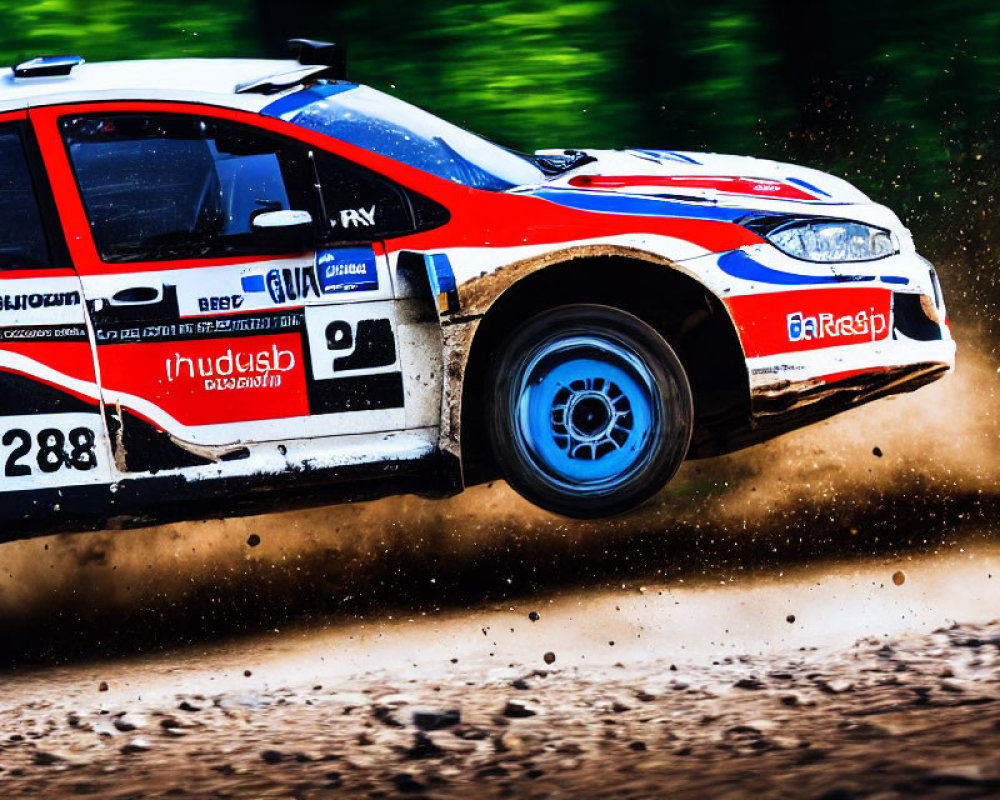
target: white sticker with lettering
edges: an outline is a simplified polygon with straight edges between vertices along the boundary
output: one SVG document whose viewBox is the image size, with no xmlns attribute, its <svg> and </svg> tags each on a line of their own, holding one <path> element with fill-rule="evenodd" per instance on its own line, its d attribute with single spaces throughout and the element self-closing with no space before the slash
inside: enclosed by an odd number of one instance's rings
<svg viewBox="0 0 1000 800">
<path fill-rule="evenodd" d="M 352 376 L 360 376 L 399 371 L 400 367 L 396 337 L 395 307 L 392 301 L 310 307 L 305 310 L 306 327 L 312 364 L 311 369 L 313 380 L 323 380 Z"/>
<path fill-rule="evenodd" d="M 3 463 L 3 472 L 0 478 L 0 491 L 24 490 L 111 482 L 111 472 L 101 415 L 96 413 L 77 412 L 72 413 L 46 414 L 0 417 L 0 459 Z"/>
<path fill-rule="evenodd" d="M 340 227 L 346 229 L 360 227 L 371 227 L 375 225 L 376 206 L 374 205 L 367 208 L 345 209 L 339 211 L 339 223 Z M 337 227 L 338 220 L 331 217 L 331 227 Z"/>
</svg>

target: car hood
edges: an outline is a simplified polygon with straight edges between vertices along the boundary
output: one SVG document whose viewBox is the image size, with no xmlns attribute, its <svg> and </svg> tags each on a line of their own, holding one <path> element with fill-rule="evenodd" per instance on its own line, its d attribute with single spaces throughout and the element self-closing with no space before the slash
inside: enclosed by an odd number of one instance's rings
<svg viewBox="0 0 1000 800">
<path fill-rule="evenodd" d="M 583 152 L 590 160 L 546 182 L 546 187 L 634 195 L 646 195 L 707 201 L 717 205 L 747 208 L 787 207 L 789 203 L 819 205 L 872 204 L 867 196 L 846 181 L 818 170 L 752 157 L 689 152 L 633 149 L 621 151 L 609 150 L 567 151 L 571 154 Z M 536 156 L 566 156 L 566 150 L 537 151 Z"/>
</svg>

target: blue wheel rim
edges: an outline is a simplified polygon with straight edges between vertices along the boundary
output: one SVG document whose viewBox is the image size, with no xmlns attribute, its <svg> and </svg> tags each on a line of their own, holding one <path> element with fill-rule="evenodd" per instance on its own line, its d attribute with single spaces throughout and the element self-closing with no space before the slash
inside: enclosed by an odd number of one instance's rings
<svg viewBox="0 0 1000 800">
<path fill-rule="evenodd" d="M 608 334 L 580 334 L 556 338 L 540 345 L 527 362 L 514 386 L 517 395 L 515 406 L 517 446 L 543 479 L 564 489 L 589 493 L 607 493 L 623 487 L 650 459 L 660 438 L 659 395 L 653 374 L 631 348 Z"/>
</svg>

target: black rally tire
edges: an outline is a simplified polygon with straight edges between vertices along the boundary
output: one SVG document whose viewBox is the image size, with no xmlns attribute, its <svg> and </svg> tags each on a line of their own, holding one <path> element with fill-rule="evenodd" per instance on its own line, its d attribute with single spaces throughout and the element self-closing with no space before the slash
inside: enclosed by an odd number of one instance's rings
<svg viewBox="0 0 1000 800">
<path fill-rule="evenodd" d="M 509 484 L 527 500 L 550 511 L 572 518 L 600 518 L 631 510 L 661 489 L 674 475 L 687 454 L 693 426 L 693 403 L 688 378 L 675 352 L 660 334 L 639 318 L 618 309 L 601 305 L 579 304 L 559 307 L 539 314 L 517 328 L 501 346 L 486 383 L 487 432 L 493 452 Z"/>
</svg>

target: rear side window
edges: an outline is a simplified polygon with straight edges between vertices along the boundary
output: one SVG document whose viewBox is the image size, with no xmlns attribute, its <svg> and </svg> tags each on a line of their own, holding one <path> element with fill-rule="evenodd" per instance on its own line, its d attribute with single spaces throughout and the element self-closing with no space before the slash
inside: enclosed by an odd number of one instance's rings
<svg viewBox="0 0 1000 800">
<path fill-rule="evenodd" d="M 412 232 L 414 228 L 413 214 L 408 197 L 400 187 L 352 163 L 328 153 L 313 151 L 329 227 L 326 238 L 335 242 L 358 242 L 374 240 Z"/>
<path fill-rule="evenodd" d="M 104 114 L 65 118 L 59 122 L 100 257 L 107 262 L 150 261 L 248 254 L 266 254 L 265 245 L 252 234 L 251 221 L 258 212 L 301 208 L 315 215 L 315 191 L 302 150 L 295 142 L 237 123 L 185 115 Z"/>
<path fill-rule="evenodd" d="M 36 195 L 32 183 L 24 149 L 18 126 L 0 126 L 0 269 L 43 268 L 51 266 L 51 261 Z"/>
</svg>

